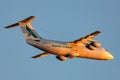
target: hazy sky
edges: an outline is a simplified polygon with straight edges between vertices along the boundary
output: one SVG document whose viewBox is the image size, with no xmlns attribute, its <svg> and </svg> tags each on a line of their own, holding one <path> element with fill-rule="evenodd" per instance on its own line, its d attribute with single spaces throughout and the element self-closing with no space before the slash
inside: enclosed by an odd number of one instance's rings
<svg viewBox="0 0 120 80">
<path fill-rule="evenodd" d="M 120 0 L 0 0 L 0 50 L 0 80 L 119 80 L 120 78 L 120 43 L 120 35 L 119 37 L 120 31 Z M 53 55 L 39 59 L 32 59 L 31 57 L 37 54 L 43 53 L 42 52 L 42 51 L 28 45 L 26 43 L 20 28 L 19 27 L 11 29 L 4 29 L 3 27 L 16 22 L 32 15 L 36 16 L 36 18 L 32 23 L 34 27 L 39 34 L 45 38 L 50 39 L 64 41 L 71 41 L 79 38 L 97 30 L 100 30 L 102 33 L 95 38 L 96 39 L 101 42 L 103 47 L 104 47 L 110 52 L 114 55 L 115 59 L 110 61 L 100 61 L 85 59 L 69 59 L 65 62 L 61 62 L 56 59 Z"/>
</svg>

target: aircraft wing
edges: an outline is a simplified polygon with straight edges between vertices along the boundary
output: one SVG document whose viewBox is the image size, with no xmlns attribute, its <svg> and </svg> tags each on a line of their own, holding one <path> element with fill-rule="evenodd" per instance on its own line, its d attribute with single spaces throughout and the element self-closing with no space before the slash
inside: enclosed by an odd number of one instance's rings
<svg viewBox="0 0 120 80">
<path fill-rule="evenodd" d="M 39 54 L 32 57 L 33 58 L 39 58 L 44 57 L 49 55 L 49 53 L 45 52 L 40 54 Z"/>
<path fill-rule="evenodd" d="M 91 41 L 93 41 L 93 38 L 102 32 L 98 31 L 96 31 L 92 33 L 87 35 L 86 36 L 81 38 L 74 41 L 69 42 L 72 43 L 79 44 L 83 43 L 87 43 L 86 44 L 90 42 Z"/>
</svg>

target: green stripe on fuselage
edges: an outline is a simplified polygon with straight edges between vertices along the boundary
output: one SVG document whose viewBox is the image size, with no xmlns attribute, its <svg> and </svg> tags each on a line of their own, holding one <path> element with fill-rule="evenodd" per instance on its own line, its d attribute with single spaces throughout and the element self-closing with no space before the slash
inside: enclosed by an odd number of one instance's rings
<svg viewBox="0 0 120 80">
<path fill-rule="evenodd" d="M 26 29 L 30 35 L 31 35 L 35 38 L 39 38 L 38 37 L 33 31 L 34 30 L 31 30 L 26 24 Z"/>
</svg>

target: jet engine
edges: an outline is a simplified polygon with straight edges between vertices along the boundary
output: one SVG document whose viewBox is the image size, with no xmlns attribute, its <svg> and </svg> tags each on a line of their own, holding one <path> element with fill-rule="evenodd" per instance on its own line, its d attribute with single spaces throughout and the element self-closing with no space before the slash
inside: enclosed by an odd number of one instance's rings
<svg viewBox="0 0 120 80">
<path fill-rule="evenodd" d="M 67 58 L 64 56 L 56 56 L 57 59 L 61 61 L 65 61 Z"/>
<path fill-rule="evenodd" d="M 99 42 L 95 41 L 96 42 L 91 42 L 90 45 L 96 47 L 97 48 L 101 47 L 101 44 Z"/>
<path fill-rule="evenodd" d="M 86 47 L 87 48 L 91 50 L 95 50 L 97 48 L 89 44 L 87 44 Z"/>
</svg>

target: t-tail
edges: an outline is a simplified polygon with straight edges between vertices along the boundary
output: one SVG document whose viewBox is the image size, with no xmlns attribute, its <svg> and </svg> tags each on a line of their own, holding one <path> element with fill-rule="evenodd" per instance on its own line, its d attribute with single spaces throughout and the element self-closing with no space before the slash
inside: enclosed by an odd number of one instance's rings
<svg viewBox="0 0 120 80">
<path fill-rule="evenodd" d="M 4 28 L 11 28 L 15 27 L 20 26 L 23 32 L 24 36 L 26 39 L 26 40 L 33 39 L 41 39 L 43 37 L 40 37 L 36 31 L 34 29 L 31 23 L 35 17 L 36 16 L 31 16 L 27 18 L 14 24 L 10 25 Z"/>
</svg>

